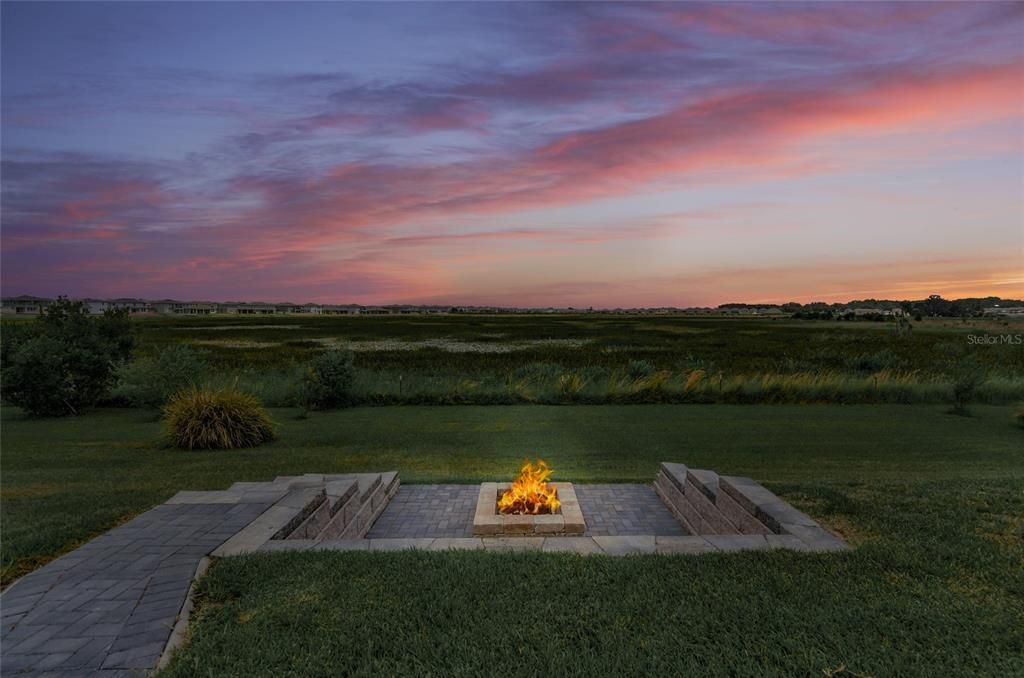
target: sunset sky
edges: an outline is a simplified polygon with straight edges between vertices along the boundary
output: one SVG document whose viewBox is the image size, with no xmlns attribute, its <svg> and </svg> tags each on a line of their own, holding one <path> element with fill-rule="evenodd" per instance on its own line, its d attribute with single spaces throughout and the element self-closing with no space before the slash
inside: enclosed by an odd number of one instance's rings
<svg viewBox="0 0 1024 678">
<path fill-rule="evenodd" d="M 976 296 L 1024 297 L 1024 3 L 621 4 L 455 3 L 314 4 L 184 3 L 2 3 L 2 294 L 356 303 L 447 303 L 522 306 L 691 306 L 735 301 L 758 302 Z"/>
</svg>

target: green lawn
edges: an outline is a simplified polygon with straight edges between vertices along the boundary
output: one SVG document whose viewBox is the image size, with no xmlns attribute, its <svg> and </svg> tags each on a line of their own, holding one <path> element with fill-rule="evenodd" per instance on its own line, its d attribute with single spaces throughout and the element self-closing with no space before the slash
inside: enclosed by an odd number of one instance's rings
<svg viewBox="0 0 1024 678">
<path fill-rule="evenodd" d="M 6 407 L 2 414 L 3 563 L 7 580 L 184 488 L 222 488 L 237 480 L 260 480 L 287 473 L 399 469 L 403 482 L 474 481 L 509 476 L 525 454 L 550 460 L 558 478 L 580 481 L 650 481 L 661 459 L 753 476 L 841 534 L 857 548 L 846 554 L 757 553 L 693 557 L 584 558 L 542 554 L 276 554 L 225 559 L 206 578 L 192 641 L 169 675 L 491 674 L 507 667 L 513 675 L 561 674 L 816 675 L 846 667 L 846 675 L 1007 675 L 1024 673 L 1024 431 L 1014 426 L 1008 407 L 977 407 L 971 418 L 949 416 L 941 406 L 646 406 L 362 408 L 296 419 L 294 411 L 277 410 L 281 438 L 269 446 L 246 452 L 178 452 L 154 445 L 160 426 L 145 412 L 108 410 L 65 420 L 31 420 Z"/>
<path fill-rule="evenodd" d="M 2 477 L 3 564 L 5 581 L 173 495 L 179 489 L 221 489 L 238 480 L 266 480 L 280 474 L 398 469 L 404 482 L 473 482 L 509 476 L 525 455 L 545 457 L 556 469 L 556 478 L 579 481 L 652 481 L 659 461 L 670 460 L 729 473 L 748 474 L 779 490 L 786 482 L 817 487 L 855 483 L 939 481 L 1024 478 L 1024 432 L 1012 425 L 1010 408 L 978 406 L 974 418 L 949 416 L 941 406 L 693 406 L 649 405 L 584 407 L 441 407 L 362 408 L 319 414 L 298 421 L 295 411 L 274 410 L 281 431 L 277 442 L 254 450 L 231 452 L 184 452 L 159 448 L 160 427 L 153 414 L 134 410 L 100 410 L 78 418 L 32 420 L 11 408 L 2 409 Z"/>
</svg>

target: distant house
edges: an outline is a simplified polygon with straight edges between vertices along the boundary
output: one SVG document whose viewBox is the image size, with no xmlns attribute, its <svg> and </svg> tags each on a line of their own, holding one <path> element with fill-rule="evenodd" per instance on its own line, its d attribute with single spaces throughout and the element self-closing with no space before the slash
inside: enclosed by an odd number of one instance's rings
<svg viewBox="0 0 1024 678">
<path fill-rule="evenodd" d="M 136 314 L 153 313 L 154 309 L 151 303 L 141 299 L 133 298 L 120 298 L 108 302 L 108 309 L 123 310 L 130 314 Z"/>
<path fill-rule="evenodd" d="M 110 302 L 104 300 L 87 298 L 82 300 L 82 302 L 85 306 L 88 312 L 93 315 L 100 315 L 107 311 L 112 309 L 113 307 Z"/>
<path fill-rule="evenodd" d="M 327 315 L 357 315 L 361 312 L 361 307 L 354 305 L 321 305 L 321 313 Z"/>
<path fill-rule="evenodd" d="M 6 298 L 2 299 L 2 313 L 7 314 L 30 315 L 39 315 L 45 307 L 51 303 L 51 300 L 27 295 L 22 295 L 16 297 Z"/>
<path fill-rule="evenodd" d="M 217 305 L 209 302 L 175 302 L 172 307 L 172 313 L 180 315 L 210 315 L 216 312 Z"/>
<path fill-rule="evenodd" d="M 246 303 L 238 305 L 236 313 L 243 315 L 271 315 L 276 314 L 277 310 L 276 306 L 267 303 L 259 302 L 254 302 L 252 303 Z"/>
<path fill-rule="evenodd" d="M 845 308 L 838 312 L 838 315 L 843 316 L 866 317 L 899 317 L 904 315 L 903 308 L 874 308 L 860 307 L 858 308 Z"/>
<path fill-rule="evenodd" d="M 1003 307 L 996 306 L 992 307 L 983 308 L 983 315 L 988 316 L 1024 316 L 1024 307 Z"/>
<path fill-rule="evenodd" d="M 162 314 L 173 314 L 175 305 L 179 302 L 168 299 L 161 300 L 150 302 L 150 305 L 155 312 Z"/>
</svg>

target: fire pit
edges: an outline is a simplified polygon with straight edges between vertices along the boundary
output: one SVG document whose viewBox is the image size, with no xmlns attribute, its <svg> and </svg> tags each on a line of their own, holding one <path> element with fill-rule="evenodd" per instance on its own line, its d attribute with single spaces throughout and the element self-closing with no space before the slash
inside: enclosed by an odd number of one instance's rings
<svg viewBox="0 0 1024 678">
<path fill-rule="evenodd" d="M 510 483 L 482 483 L 473 523 L 473 533 L 477 536 L 524 536 L 536 534 L 550 536 L 583 534 L 586 527 L 572 483 L 548 483 L 552 470 L 540 459 L 536 464 L 526 461 L 520 470 L 520 474 Z"/>
</svg>

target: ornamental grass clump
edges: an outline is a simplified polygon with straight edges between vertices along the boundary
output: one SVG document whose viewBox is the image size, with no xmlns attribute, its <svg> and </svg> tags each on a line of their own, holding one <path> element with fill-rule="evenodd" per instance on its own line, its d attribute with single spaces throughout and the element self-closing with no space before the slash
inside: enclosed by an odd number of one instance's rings
<svg viewBox="0 0 1024 678">
<path fill-rule="evenodd" d="M 174 446 L 185 450 L 202 449 L 232 449 L 254 447 L 275 438 L 273 423 L 268 413 L 255 396 L 232 389 L 203 389 L 195 388 L 181 391 L 168 402 L 163 411 L 169 442 Z"/>
</svg>

